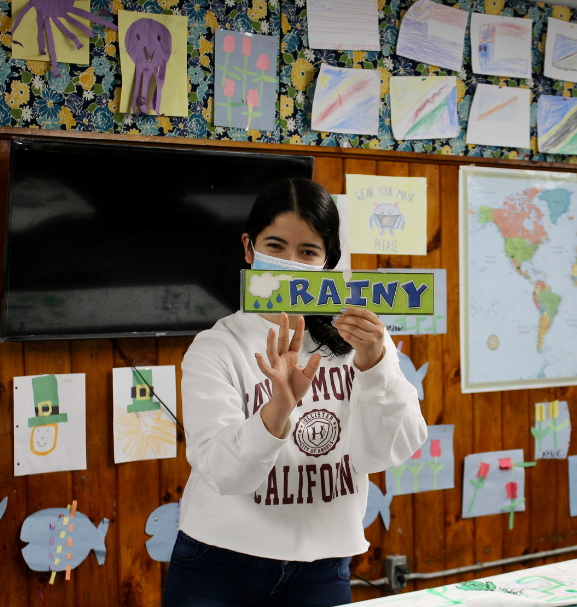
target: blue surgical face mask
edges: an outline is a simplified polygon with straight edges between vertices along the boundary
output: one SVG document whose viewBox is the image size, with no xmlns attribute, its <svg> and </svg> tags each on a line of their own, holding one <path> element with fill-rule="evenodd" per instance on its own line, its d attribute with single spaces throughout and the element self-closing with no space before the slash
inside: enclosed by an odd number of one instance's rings
<svg viewBox="0 0 577 607">
<path fill-rule="evenodd" d="M 292 270 L 296 271 L 300 270 L 319 271 L 324 269 L 326 262 L 320 266 L 302 263 L 267 255 L 263 253 L 257 252 L 251 242 L 254 254 L 254 259 L 251 268 L 255 270 L 271 270 L 288 271 Z"/>
</svg>

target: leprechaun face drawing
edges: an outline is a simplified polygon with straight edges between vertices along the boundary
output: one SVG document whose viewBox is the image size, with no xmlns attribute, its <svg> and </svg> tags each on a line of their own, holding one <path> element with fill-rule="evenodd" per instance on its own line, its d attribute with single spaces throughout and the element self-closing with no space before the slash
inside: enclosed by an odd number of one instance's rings
<svg viewBox="0 0 577 607">
<path fill-rule="evenodd" d="M 35 455 L 44 456 L 52 452 L 56 448 L 58 435 L 58 423 L 34 427 L 31 434 L 30 445 L 31 450 Z"/>
</svg>

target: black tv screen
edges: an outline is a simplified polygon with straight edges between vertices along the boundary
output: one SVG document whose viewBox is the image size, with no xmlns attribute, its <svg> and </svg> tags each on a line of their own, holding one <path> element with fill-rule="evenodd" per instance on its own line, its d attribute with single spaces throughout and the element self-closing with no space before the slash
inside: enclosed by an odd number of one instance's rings
<svg viewBox="0 0 577 607">
<path fill-rule="evenodd" d="M 217 320 L 239 309 L 240 270 L 246 267 L 240 235 L 257 194 L 270 183 L 291 176 L 312 177 L 313 157 L 211 151 L 85 142 L 49 142 L 30 139 L 13 140 L 11 152 L 1 341 L 192 334 L 212 326 Z"/>
</svg>

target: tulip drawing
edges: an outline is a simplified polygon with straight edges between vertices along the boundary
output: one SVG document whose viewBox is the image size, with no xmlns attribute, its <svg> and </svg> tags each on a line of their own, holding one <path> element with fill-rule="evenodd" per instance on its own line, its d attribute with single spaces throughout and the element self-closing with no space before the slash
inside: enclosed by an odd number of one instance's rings
<svg viewBox="0 0 577 607">
<path fill-rule="evenodd" d="M 260 70 L 260 74 L 255 78 L 251 79 L 251 83 L 260 82 L 259 106 L 262 103 L 263 87 L 264 82 L 276 83 L 276 78 L 269 76 L 264 73 L 268 70 L 270 66 L 270 61 L 268 55 L 261 53 L 256 63 L 256 68 Z"/>
<path fill-rule="evenodd" d="M 230 54 L 235 51 L 235 43 L 234 36 L 230 34 L 225 35 L 223 43 L 223 50 L 226 54 L 225 65 L 216 64 L 216 68 L 222 70 L 223 74 L 222 75 L 221 84 L 222 88 L 226 86 L 226 82 L 227 76 L 236 80 L 240 80 L 240 76 L 228 70 L 228 63 Z"/>
<path fill-rule="evenodd" d="M 231 102 L 231 98 L 235 95 L 235 84 L 233 80 L 227 78 L 225 81 L 224 91 L 223 93 L 227 98 L 227 102 L 223 103 L 218 103 L 217 105 L 227 107 L 227 116 L 229 127 L 232 127 L 231 108 L 243 106 L 241 102 Z"/>
<path fill-rule="evenodd" d="M 430 455 L 434 458 L 434 463 L 427 461 L 428 466 L 432 469 L 434 474 L 433 483 L 433 490 L 436 490 L 437 486 L 437 475 L 440 470 L 445 466 L 445 463 L 438 465 L 438 458 L 442 455 L 441 444 L 441 439 L 431 439 Z"/>
<path fill-rule="evenodd" d="M 478 480 L 470 479 L 470 483 L 475 487 L 474 493 L 468 510 L 468 514 L 470 515 L 478 492 L 485 484 L 487 479 L 488 471 L 489 473 L 490 464 L 482 462 L 480 465 L 478 473 Z"/>
<path fill-rule="evenodd" d="M 536 405 L 536 424 L 537 428 L 535 427 L 531 427 L 531 432 L 534 437 L 537 441 L 538 445 L 538 451 L 541 452 L 542 450 L 542 439 L 548 434 L 550 429 L 548 426 L 543 430 L 542 428 L 542 424 L 545 420 L 545 403 L 540 403 Z M 556 442 L 556 435 L 555 440 Z"/>
<path fill-rule="evenodd" d="M 554 449 L 556 452 L 558 448 L 557 439 L 557 432 L 562 429 L 566 427 L 569 423 L 569 419 L 565 419 L 562 423 L 558 425 L 553 421 L 548 421 L 547 426 L 553 431 L 554 443 Z M 559 415 L 559 401 L 555 400 L 549 404 L 549 416 L 550 420 L 556 420 Z"/>
<path fill-rule="evenodd" d="M 388 469 L 396 478 L 397 484 L 397 495 L 400 495 L 401 493 L 400 479 L 402 476 L 406 468 L 406 464 L 402 464 L 402 466 L 398 467 L 392 467 Z"/>
<path fill-rule="evenodd" d="M 252 39 L 251 35 L 243 34 L 242 49 L 242 53 L 244 56 L 244 63 L 243 68 L 236 66 L 232 68 L 243 75 L 243 85 L 241 99 L 244 102 L 246 99 L 246 80 L 247 76 L 256 76 L 257 73 L 248 70 L 248 60 L 251 54 L 252 50 Z"/>
<path fill-rule="evenodd" d="M 516 508 L 525 502 L 525 498 L 517 499 L 517 492 L 518 486 L 516 482 L 510 482 L 506 484 L 507 499 L 511 500 L 510 504 L 507 505 L 502 508 L 503 511 L 509 511 L 510 514 L 509 519 L 509 529 L 512 530 L 514 525 L 514 513 Z"/>
<path fill-rule="evenodd" d="M 413 462 L 412 466 L 407 464 L 407 469 L 413 474 L 414 480 L 414 492 L 418 494 L 418 473 L 421 471 L 425 464 L 424 462 L 419 466 L 417 462 L 421 457 L 421 449 L 418 449 L 411 457 Z"/>
<path fill-rule="evenodd" d="M 262 116 L 263 114 L 262 112 L 254 111 L 254 107 L 258 107 L 259 103 L 259 95 L 257 89 L 249 89 L 247 97 L 248 112 L 242 112 L 242 114 L 248 116 L 248 121 L 247 130 L 250 129 L 251 120 L 254 116 L 254 118 Z"/>
<path fill-rule="evenodd" d="M 500 469 L 505 470 L 510 470 L 512 469 L 514 465 L 510 457 L 505 457 L 507 458 L 499 458 L 499 465 Z"/>
</svg>

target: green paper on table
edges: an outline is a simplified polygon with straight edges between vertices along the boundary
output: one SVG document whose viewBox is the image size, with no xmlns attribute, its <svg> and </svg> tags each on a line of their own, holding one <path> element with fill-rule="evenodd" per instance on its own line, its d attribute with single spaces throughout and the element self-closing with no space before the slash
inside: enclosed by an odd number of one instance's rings
<svg viewBox="0 0 577 607">
<path fill-rule="evenodd" d="M 243 312 L 305 314 L 338 314 L 343 307 L 358 307 L 367 309 L 379 315 L 400 314 L 434 315 L 434 283 L 435 277 L 433 272 L 409 273 L 400 272 L 384 274 L 380 272 L 360 271 L 297 271 L 241 270 L 241 308 Z"/>
</svg>

